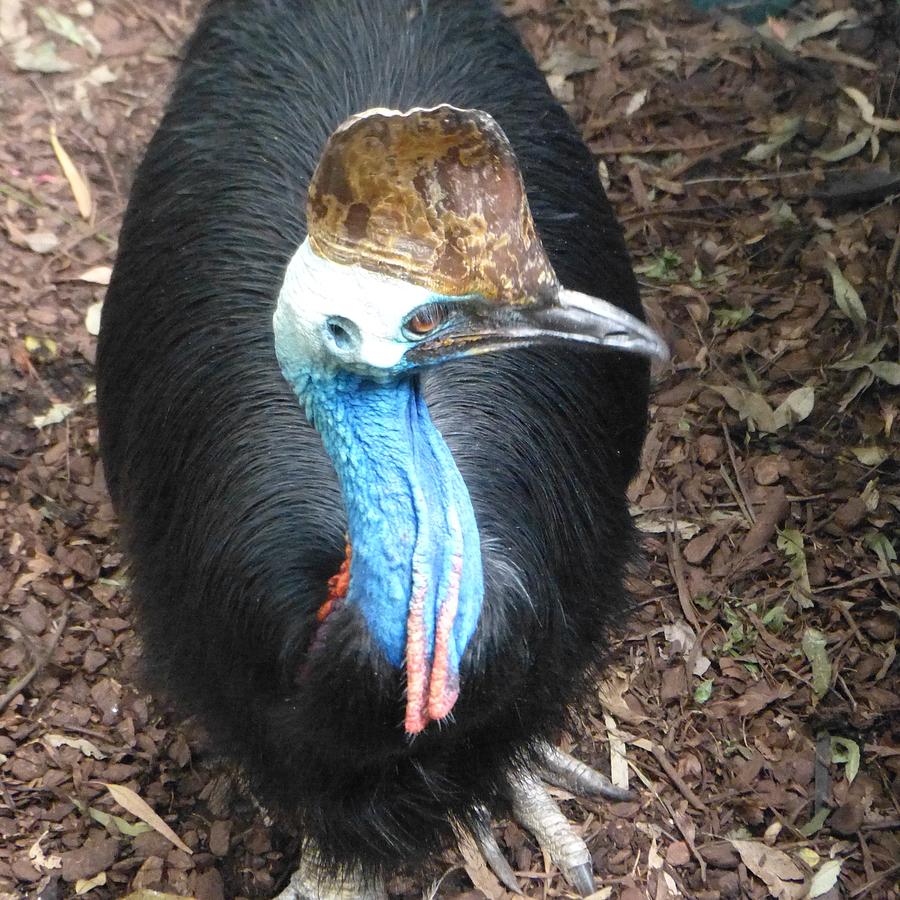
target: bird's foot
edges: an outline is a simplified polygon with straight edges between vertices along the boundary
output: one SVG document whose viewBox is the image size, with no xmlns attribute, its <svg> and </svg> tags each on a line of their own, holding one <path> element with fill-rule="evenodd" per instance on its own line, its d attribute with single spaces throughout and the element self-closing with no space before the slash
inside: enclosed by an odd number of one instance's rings
<svg viewBox="0 0 900 900">
<path fill-rule="evenodd" d="M 302 855 L 300 865 L 293 874 L 287 887 L 274 898 L 274 900 L 387 900 L 387 894 L 382 884 L 373 884 L 351 874 L 336 875 L 322 867 L 314 849 L 308 847 Z"/>
<path fill-rule="evenodd" d="M 632 792 L 614 786 L 608 778 L 555 747 L 543 745 L 538 770 L 519 772 L 510 778 L 509 791 L 514 819 L 533 835 L 544 852 L 583 897 L 594 893 L 594 880 L 591 856 L 586 844 L 563 815 L 541 780 L 579 795 L 616 801 L 634 799 Z M 520 892 L 513 872 L 503 855 L 490 829 L 490 823 L 486 811 L 475 830 L 474 837 L 485 860 L 503 885 L 514 892 Z"/>
</svg>

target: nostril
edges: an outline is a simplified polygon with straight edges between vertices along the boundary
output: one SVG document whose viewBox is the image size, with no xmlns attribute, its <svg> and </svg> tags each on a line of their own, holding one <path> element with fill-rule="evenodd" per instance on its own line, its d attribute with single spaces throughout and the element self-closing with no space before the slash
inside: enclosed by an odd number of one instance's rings
<svg viewBox="0 0 900 900">
<path fill-rule="evenodd" d="M 346 351 L 354 349 L 359 343 L 358 331 L 354 323 L 342 317 L 329 317 L 326 321 L 327 336 L 332 347 L 340 351 Z"/>
</svg>

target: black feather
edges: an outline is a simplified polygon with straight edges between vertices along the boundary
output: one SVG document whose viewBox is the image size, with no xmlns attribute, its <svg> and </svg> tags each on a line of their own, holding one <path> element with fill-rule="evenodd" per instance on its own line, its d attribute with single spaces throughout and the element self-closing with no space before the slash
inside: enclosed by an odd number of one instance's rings
<svg viewBox="0 0 900 900">
<path fill-rule="evenodd" d="M 466 821 L 475 800 L 495 808 L 505 775 L 538 738 L 554 735 L 586 691 L 605 646 L 606 626 L 627 609 L 621 576 L 635 549 L 624 490 L 636 467 L 646 424 L 647 364 L 620 354 L 553 349 L 515 352 L 440 366 L 425 378 L 426 399 L 468 485 L 483 539 L 486 597 L 481 623 L 463 663 L 462 692 L 451 725 L 431 728 L 411 742 L 403 732 L 402 674 L 377 661 L 359 617 L 346 607 L 329 620 L 328 651 L 307 659 L 317 611 L 342 560 L 346 521 L 333 467 L 275 362 L 271 318 L 285 265 L 303 239 L 306 187 L 328 135 L 349 115 L 376 106 L 404 109 L 443 103 L 486 110 L 501 124 L 517 154 L 537 227 L 562 283 L 641 313 L 637 289 L 618 225 L 602 191 L 591 156 L 507 21 L 483 0 L 217 0 L 209 7 L 188 47 L 167 111 L 136 176 L 104 311 L 98 358 L 98 401 L 104 462 L 131 564 L 132 590 L 152 682 L 205 722 L 225 750 L 242 762 L 259 793 L 293 819 L 330 862 L 378 873 L 421 860 L 454 840 L 450 817 Z"/>
</svg>

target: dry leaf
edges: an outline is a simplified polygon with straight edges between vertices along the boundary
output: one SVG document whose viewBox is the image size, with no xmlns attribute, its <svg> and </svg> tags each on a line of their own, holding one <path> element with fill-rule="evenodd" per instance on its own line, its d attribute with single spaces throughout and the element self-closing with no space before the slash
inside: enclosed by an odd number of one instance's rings
<svg viewBox="0 0 900 900">
<path fill-rule="evenodd" d="M 51 124 L 50 129 L 50 142 L 74 196 L 80 214 L 84 220 L 90 219 L 93 206 L 91 191 L 88 182 L 78 170 L 71 158 L 58 140 L 55 125 Z"/>
<path fill-rule="evenodd" d="M 627 790 L 629 786 L 629 769 L 627 759 L 627 751 L 625 742 L 619 733 L 614 718 L 608 713 L 604 712 L 604 722 L 606 726 L 610 749 L 610 779 L 614 786 Z"/>
<path fill-rule="evenodd" d="M 853 139 L 841 146 L 831 150 L 826 150 L 818 148 L 811 152 L 814 156 L 827 162 L 835 162 L 844 160 L 853 156 L 860 152 L 869 142 L 873 135 L 873 129 L 870 127 L 859 131 Z"/>
<path fill-rule="evenodd" d="M 877 446 L 858 446 L 850 448 L 853 454 L 859 462 L 866 466 L 880 466 L 888 457 L 888 452 L 884 448 Z"/>
<path fill-rule="evenodd" d="M 102 265 L 91 268 L 78 276 L 78 280 L 99 285 L 109 285 L 113 268 L 107 265 Z"/>
<path fill-rule="evenodd" d="M 56 749 L 61 746 L 68 746 L 78 750 L 85 756 L 99 760 L 105 759 L 106 755 L 101 751 L 92 743 L 86 739 L 74 738 L 59 734 L 48 734 L 43 737 L 43 742 L 52 748 Z"/>
<path fill-rule="evenodd" d="M 47 231 L 37 231 L 29 233 L 23 233 L 23 238 L 29 249 L 36 253 L 45 254 L 53 251 L 59 244 L 59 238 L 53 232 Z"/>
<path fill-rule="evenodd" d="M 196 900 L 196 898 L 190 897 L 183 895 L 178 895 L 147 889 L 139 889 L 122 898 L 122 900 Z"/>
<path fill-rule="evenodd" d="M 801 900 L 805 893 L 803 882 L 805 878 L 798 866 L 783 852 L 767 846 L 759 841 L 745 840 L 731 840 L 730 842 L 748 869 L 767 885 L 770 895 L 781 900 Z"/>
<path fill-rule="evenodd" d="M 501 900 L 506 895 L 506 891 L 485 861 L 473 838 L 467 834 L 462 834 L 459 843 L 459 849 L 463 858 L 465 870 L 476 889 L 480 891 L 490 900 Z"/>
<path fill-rule="evenodd" d="M 20 40 L 26 36 L 28 31 L 27 22 L 22 12 L 23 0 L 0 0 L 0 43 L 10 43 Z"/>
<path fill-rule="evenodd" d="M 625 114 L 626 118 L 630 117 L 640 110 L 647 100 L 649 89 L 642 89 L 631 96 L 625 108 Z"/>
<path fill-rule="evenodd" d="M 596 69 L 600 66 L 600 61 L 593 57 L 584 55 L 564 46 L 553 51 L 541 64 L 541 69 L 547 73 L 552 73 L 563 78 Z"/>
<path fill-rule="evenodd" d="M 75 888 L 76 895 L 82 895 L 87 893 L 96 887 L 106 885 L 107 880 L 105 872 L 101 872 L 94 877 L 89 879 L 81 879 L 76 881 Z"/>
<path fill-rule="evenodd" d="M 878 129 L 895 133 L 900 133 L 900 119 L 888 119 L 875 116 L 875 107 L 861 91 L 852 87 L 842 86 L 842 90 L 852 99 L 859 109 L 863 120 L 868 124 Z"/>
<path fill-rule="evenodd" d="M 797 23 L 790 28 L 781 40 L 784 46 L 789 49 L 794 49 L 807 39 L 830 32 L 848 20 L 855 20 L 859 18 L 857 12 L 852 9 L 834 11 L 827 14 L 821 18 Z"/>
<path fill-rule="evenodd" d="M 96 57 L 101 53 L 101 45 L 95 36 L 84 26 L 76 23 L 68 16 L 48 7 L 38 5 L 35 9 L 36 15 L 40 18 L 47 30 L 64 38 L 72 43 L 85 49 L 90 55 Z"/>
<path fill-rule="evenodd" d="M 810 884 L 806 897 L 811 899 L 821 896 L 831 890 L 836 884 L 842 868 L 842 860 L 838 859 L 834 859 L 826 861 L 814 876 Z"/>
<path fill-rule="evenodd" d="M 103 301 L 97 301 L 89 306 L 86 312 L 85 319 L 85 325 L 87 332 L 93 336 L 99 336 L 100 330 Z"/>
<path fill-rule="evenodd" d="M 45 856 L 40 845 L 41 841 L 45 839 L 49 832 L 45 830 L 41 835 L 28 849 L 28 857 L 36 869 L 43 870 L 48 870 L 61 868 L 62 864 L 61 857 L 55 855 Z"/>
<path fill-rule="evenodd" d="M 34 416 L 32 420 L 32 426 L 38 429 L 61 423 L 75 410 L 71 405 L 63 403 L 54 403 L 45 414 Z"/>
<path fill-rule="evenodd" d="M 865 309 L 858 293 L 851 283 L 847 280 L 834 260 L 827 258 L 824 265 L 831 276 L 835 301 L 840 309 L 859 329 L 866 325 L 867 318 Z"/>
<path fill-rule="evenodd" d="M 45 41 L 34 48 L 31 38 L 26 38 L 16 44 L 13 60 L 17 69 L 24 71 L 31 71 L 49 74 L 70 72 L 74 67 L 72 63 L 62 59 L 58 56 L 55 44 L 51 41 Z"/>
<path fill-rule="evenodd" d="M 115 801 L 127 811 L 139 818 L 187 854 L 192 855 L 193 852 L 143 799 L 133 791 L 126 786 L 104 783 Z"/>
</svg>

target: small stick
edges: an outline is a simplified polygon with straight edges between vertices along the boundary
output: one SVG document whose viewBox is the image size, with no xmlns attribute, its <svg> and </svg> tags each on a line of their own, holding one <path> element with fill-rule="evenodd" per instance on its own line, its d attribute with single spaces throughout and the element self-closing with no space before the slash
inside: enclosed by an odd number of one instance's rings
<svg viewBox="0 0 900 900">
<path fill-rule="evenodd" d="M 681 793 L 688 802 L 697 810 L 704 813 L 708 813 L 708 808 L 696 795 L 692 790 L 684 781 L 666 757 L 665 752 L 662 747 L 654 743 L 650 743 L 650 751 L 673 784 Z"/>
<path fill-rule="evenodd" d="M 746 508 L 751 525 L 755 523 L 756 519 L 751 500 L 748 492 L 738 468 L 736 456 L 727 424 L 720 413 L 720 423 L 726 440 L 726 444 L 729 456 L 735 476 L 736 481 Z"/>
<path fill-rule="evenodd" d="M 66 628 L 71 598 L 67 598 L 63 605 L 57 626 L 49 645 L 43 654 L 37 658 L 28 672 L 20 679 L 14 682 L 0 698 L 0 713 L 4 710 L 14 698 L 23 692 L 50 660 Z"/>
</svg>

